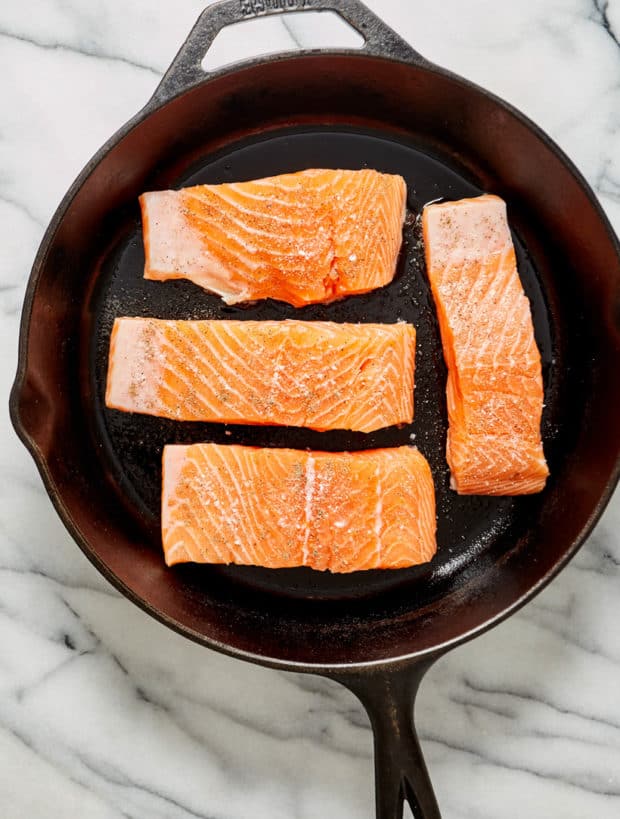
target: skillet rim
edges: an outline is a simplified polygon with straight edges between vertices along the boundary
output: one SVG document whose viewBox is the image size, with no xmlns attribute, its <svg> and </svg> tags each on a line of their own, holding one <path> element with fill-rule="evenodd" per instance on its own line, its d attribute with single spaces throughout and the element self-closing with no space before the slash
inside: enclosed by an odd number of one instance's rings
<svg viewBox="0 0 620 819">
<path fill-rule="evenodd" d="M 603 491 L 579 534 L 550 569 L 514 601 L 466 632 L 433 647 L 391 658 L 349 663 L 316 663 L 286 660 L 254 653 L 215 639 L 186 626 L 156 608 L 121 580 L 96 554 L 72 517 L 52 476 L 46 459 L 33 436 L 29 434 L 20 416 L 19 406 L 28 368 L 28 343 L 34 300 L 39 282 L 44 274 L 49 250 L 72 202 L 94 170 L 118 143 L 153 114 L 185 94 L 232 74 L 278 62 L 336 57 L 377 60 L 402 65 L 434 74 L 461 86 L 465 92 L 476 92 L 513 117 L 525 127 L 559 159 L 582 190 L 608 237 L 616 256 L 620 259 L 620 242 L 593 189 L 573 162 L 548 134 L 512 104 L 475 83 L 416 55 L 409 59 L 363 52 L 356 49 L 314 49 L 288 51 L 234 62 L 208 74 L 205 78 L 163 99 L 158 99 L 158 88 L 142 108 L 113 134 L 95 153 L 79 173 L 63 197 L 42 237 L 28 280 L 20 320 L 17 369 L 9 400 L 10 417 L 17 435 L 31 455 L 39 472 L 47 494 L 66 529 L 86 557 L 105 578 L 124 596 L 150 616 L 177 633 L 195 642 L 226 655 L 280 670 L 336 675 L 340 672 L 375 668 L 396 668 L 410 662 L 433 659 L 487 631 L 510 617 L 543 590 L 571 560 L 587 539 L 609 503 L 620 479 L 620 450 L 616 456 L 615 465 Z"/>
</svg>

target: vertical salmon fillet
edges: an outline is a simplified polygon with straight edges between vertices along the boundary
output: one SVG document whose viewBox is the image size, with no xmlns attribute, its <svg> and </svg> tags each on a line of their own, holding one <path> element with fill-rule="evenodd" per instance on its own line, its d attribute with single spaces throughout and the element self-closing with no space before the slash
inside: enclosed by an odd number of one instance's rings
<svg viewBox="0 0 620 819">
<path fill-rule="evenodd" d="M 535 493 L 544 487 L 548 473 L 541 440 L 540 427 L 543 404 L 543 388 L 540 356 L 535 340 L 529 301 L 524 293 L 517 271 L 515 253 L 507 221 L 505 202 L 496 196 L 485 195 L 476 198 L 430 205 L 423 210 L 423 227 L 427 269 L 438 314 L 445 360 L 448 368 L 447 399 L 449 419 L 447 458 L 452 473 L 452 485 L 460 494 L 511 495 Z"/>
<path fill-rule="evenodd" d="M 320 570 L 343 572 L 381 568 L 401 568 L 429 561 L 436 551 L 434 488 L 429 464 L 415 448 L 405 447 L 350 453 L 330 453 L 207 444 L 165 446 L 163 460 L 162 523 L 163 546 L 167 565 L 184 562 L 247 564 L 275 568 L 306 566 Z"/>
<path fill-rule="evenodd" d="M 145 250 L 145 278 L 160 280 L 185 278 L 222 297 L 228 304 L 271 297 L 297 306 L 328 301 L 347 295 L 364 293 L 387 284 L 393 279 L 402 239 L 402 225 L 405 213 L 406 185 L 402 177 L 369 170 L 354 171 L 313 169 L 249 182 L 198 186 L 183 189 L 144 193 L 140 198 Z"/>
<path fill-rule="evenodd" d="M 111 336 L 106 398 L 107 407 L 187 421 L 281 425 L 313 428 L 318 430 L 345 429 L 369 432 L 380 428 L 413 421 L 415 330 L 410 324 L 348 324 L 294 321 L 182 321 L 141 318 L 117 318 Z"/>
</svg>

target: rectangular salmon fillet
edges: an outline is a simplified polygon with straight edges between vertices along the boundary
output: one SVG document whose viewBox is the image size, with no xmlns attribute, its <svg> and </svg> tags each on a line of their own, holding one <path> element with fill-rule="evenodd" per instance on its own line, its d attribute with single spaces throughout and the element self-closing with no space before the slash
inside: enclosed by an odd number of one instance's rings
<svg viewBox="0 0 620 819">
<path fill-rule="evenodd" d="M 535 339 L 529 301 L 524 293 L 517 269 L 514 249 L 507 220 L 505 202 L 496 196 L 484 195 L 476 198 L 430 205 L 423 210 L 423 228 L 427 269 L 438 314 L 445 360 L 448 368 L 447 397 L 449 420 L 447 459 L 452 473 L 452 486 L 459 494 L 514 495 L 534 493 L 542 490 L 549 474 L 542 446 L 540 427 L 543 404 L 543 388 L 540 356 Z"/>
<path fill-rule="evenodd" d="M 142 318 L 117 318 L 111 336 L 106 397 L 107 407 L 180 420 L 307 427 L 318 430 L 345 429 L 369 432 L 384 427 L 412 421 L 415 344 L 415 330 L 410 324 L 348 324 L 294 321 L 183 321 Z"/>
<path fill-rule="evenodd" d="M 429 561 L 436 552 L 434 484 L 428 462 L 415 448 L 405 447 L 348 453 L 333 453 L 204 444 L 165 446 L 163 457 L 162 524 L 163 546 L 167 565 L 186 562 L 258 565 L 270 568 L 308 567 L 342 573 L 368 569 L 398 569 Z"/>
<path fill-rule="evenodd" d="M 196 186 L 174 191 L 145 192 L 141 197 L 145 258 L 144 278 L 159 280 L 184 278 L 222 297 L 227 304 L 269 298 L 300 306 L 367 292 L 390 283 L 394 275 L 401 245 L 406 203 L 406 185 L 402 177 L 368 169 L 356 171 L 312 169 L 248 182 Z"/>
</svg>

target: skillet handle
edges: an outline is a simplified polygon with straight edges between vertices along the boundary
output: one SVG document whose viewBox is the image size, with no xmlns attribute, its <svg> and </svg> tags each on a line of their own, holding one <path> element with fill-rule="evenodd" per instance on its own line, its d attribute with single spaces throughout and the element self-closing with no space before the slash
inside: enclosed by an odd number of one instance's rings
<svg viewBox="0 0 620 819">
<path fill-rule="evenodd" d="M 421 680 L 434 661 L 428 661 L 422 664 L 402 667 L 395 670 L 380 669 L 362 674 L 340 674 L 336 679 L 352 691 L 360 700 L 368 712 L 374 734 L 376 819 L 402 819 L 404 800 L 409 803 L 415 819 L 442 819 L 414 725 L 413 710 L 416 696 Z"/>
<path fill-rule="evenodd" d="M 187 90 L 205 79 L 208 73 L 202 68 L 202 61 L 220 31 L 227 26 L 257 17 L 293 12 L 316 11 L 334 11 L 359 33 L 365 40 L 364 47 L 354 51 L 410 62 L 424 62 L 423 58 L 402 38 L 359 0 L 222 0 L 205 8 L 164 75 L 149 104 L 160 104 Z"/>
</svg>

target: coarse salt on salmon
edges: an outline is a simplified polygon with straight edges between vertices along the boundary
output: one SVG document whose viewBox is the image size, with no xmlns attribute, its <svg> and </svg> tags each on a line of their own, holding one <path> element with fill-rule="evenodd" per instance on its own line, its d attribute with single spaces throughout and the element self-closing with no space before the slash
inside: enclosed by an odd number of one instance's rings
<svg viewBox="0 0 620 819">
<path fill-rule="evenodd" d="M 449 419 L 447 458 L 452 473 L 452 485 L 460 494 L 513 495 L 534 493 L 542 490 L 549 474 L 542 446 L 540 427 L 543 404 L 543 389 L 540 354 L 536 344 L 529 301 L 524 293 L 517 269 L 514 249 L 507 220 L 505 202 L 496 196 L 484 195 L 476 198 L 430 205 L 423 210 L 423 227 L 427 269 L 438 314 L 445 360 L 448 368 L 447 399 Z"/>
<path fill-rule="evenodd" d="M 346 429 L 367 432 L 413 420 L 415 329 L 409 324 L 343 324 L 327 322 L 279 321 L 183 321 L 142 318 L 118 318 L 113 325 L 110 348 L 106 403 L 111 408 L 186 421 L 281 425 L 312 428 L 317 430 Z"/>
<path fill-rule="evenodd" d="M 165 446 L 163 457 L 162 524 L 163 546 L 167 565 L 188 562 L 256 565 L 272 568 L 308 567 L 335 572 L 349 572 L 366 569 L 398 569 L 429 561 L 436 552 L 435 531 L 436 527 L 433 479 L 426 459 L 412 446 L 350 453 L 333 453 L 204 444 Z"/>
<path fill-rule="evenodd" d="M 313 169 L 247 182 L 196 186 L 174 191 L 145 192 L 140 198 L 142 213 L 145 255 L 144 278 L 160 280 L 184 278 L 222 297 L 228 304 L 270 298 L 300 306 L 363 293 L 388 284 L 394 276 L 401 243 L 406 203 L 406 186 L 402 177 L 368 169 L 358 171 Z"/>
</svg>

